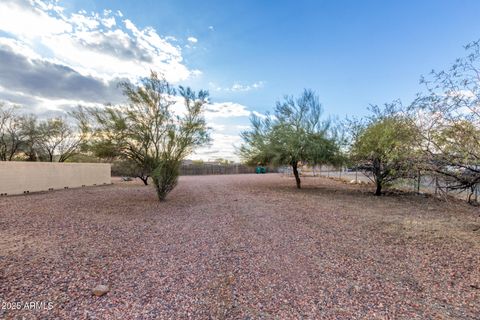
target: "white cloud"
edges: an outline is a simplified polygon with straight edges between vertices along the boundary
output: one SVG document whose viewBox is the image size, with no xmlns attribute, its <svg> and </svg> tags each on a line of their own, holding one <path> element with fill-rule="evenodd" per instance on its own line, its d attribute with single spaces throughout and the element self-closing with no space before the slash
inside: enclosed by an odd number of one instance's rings
<svg viewBox="0 0 480 320">
<path fill-rule="evenodd" d="M 208 125 L 209 127 L 215 131 L 224 131 L 226 129 L 226 125 L 222 124 L 218 124 L 213 122 L 210 122 Z"/>
<path fill-rule="evenodd" d="M 267 115 L 260 113 L 256 111 L 253 111 L 252 114 L 262 119 L 266 119 L 267 117 Z"/>
<path fill-rule="evenodd" d="M 88 30 L 97 28 L 100 24 L 100 22 L 97 17 L 93 16 L 87 16 L 83 14 L 72 14 L 69 20 L 72 26 L 74 26 L 77 30 L 82 31 L 88 31 Z"/>
<path fill-rule="evenodd" d="M 231 102 L 226 102 L 222 103 L 213 103 L 208 105 L 206 109 L 206 113 L 205 115 L 207 119 L 220 118 L 242 117 L 249 116 L 250 112 L 246 106 L 237 103 Z"/>
<path fill-rule="evenodd" d="M 100 14 L 94 12 L 88 15 L 84 10 L 66 15 L 56 1 L 38 0 L 28 2 L 22 1 L 2 0 L 0 4 L 0 31 L 6 32 L 8 36 L 1 36 L 0 40 L 12 39 L 27 47 L 45 60 L 61 64 L 74 69 L 84 75 L 95 76 L 106 81 L 116 78 L 126 78 L 134 80 L 141 76 L 146 76 L 151 69 L 162 72 L 169 81 L 174 82 L 185 80 L 195 74 L 185 66 L 180 47 L 171 43 L 174 39 L 160 36 L 151 26 L 140 30 L 131 20 L 124 18 L 122 13 L 118 11 L 113 16 L 111 10 L 106 10 Z M 120 17 L 123 23 L 117 23 L 116 17 Z"/>
<path fill-rule="evenodd" d="M 193 70 L 191 70 L 191 75 L 195 77 L 197 77 L 203 74 L 201 70 L 195 69 Z"/>
<path fill-rule="evenodd" d="M 219 86 L 212 82 L 209 83 L 210 88 L 215 91 L 234 92 L 246 92 L 263 88 L 266 82 L 262 81 L 258 81 L 250 84 L 242 84 L 238 82 L 235 83 L 229 87 L 223 87 Z"/>
<path fill-rule="evenodd" d="M 241 137 L 237 135 L 231 135 L 214 132 L 211 135 L 212 141 L 211 146 L 207 147 L 200 148 L 189 158 L 194 159 L 201 159 L 205 161 L 214 160 L 218 158 L 222 158 L 235 161 L 239 161 L 239 157 L 235 154 L 236 148 L 240 146 L 242 141 Z"/>
<path fill-rule="evenodd" d="M 242 130 L 247 130 L 251 129 L 251 126 L 249 125 L 235 125 L 234 127 L 239 130 L 244 131 Z"/>
<path fill-rule="evenodd" d="M 102 24 L 108 28 L 111 28 L 115 26 L 116 25 L 116 21 L 114 17 L 109 17 L 107 18 L 101 19 Z"/>
<path fill-rule="evenodd" d="M 72 31 L 72 25 L 60 19 L 55 18 L 49 15 L 46 11 L 49 7 L 41 1 L 36 1 L 37 5 L 33 7 L 28 8 L 24 6 L 19 2 L 9 1 L 0 1 L 0 30 L 13 34 L 13 35 L 25 37 L 31 39 L 45 35 L 53 35 Z"/>
<path fill-rule="evenodd" d="M 194 44 L 198 42 L 198 39 L 192 36 L 191 36 L 187 38 L 188 41 Z"/>
</svg>

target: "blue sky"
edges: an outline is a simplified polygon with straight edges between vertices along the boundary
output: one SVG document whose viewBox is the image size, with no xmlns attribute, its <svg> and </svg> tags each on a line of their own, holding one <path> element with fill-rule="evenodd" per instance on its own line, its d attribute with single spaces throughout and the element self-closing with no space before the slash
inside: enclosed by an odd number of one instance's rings
<svg viewBox="0 0 480 320">
<path fill-rule="evenodd" d="M 175 83 L 209 90 L 213 103 L 207 117 L 214 130 L 214 145 L 199 151 L 195 157 L 210 159 L 218 157 L 234 158 L 232 144 L 239 145 L 238 133 L 249 125 L 248 117 L 253 112 L 263 113 L 273 109 L 275 102 L 285 94 L 299 94 L 304 87 L 316 90 L 327 114 L 342 118 L 346 115 L 366 115 L 368 104 L 381 104 L 399 98 L 407 104 L 422 87 L 418 84 L 420 75 L 426 74 L 432 69 L 445 69 L 458 57 L 464 55 L 463 45 L 480 38 L 480 1 L 469 0 L 433 1 L 178 1 L 48 1 L 6 0 L 0 4 L 0 41 L 5 62 L 10 60 L 9 67 L 2 63 L 0 73 L 0 99 L 25 105 L 38 114 L 57 114 L 75 103 L 91 104 L 122 101 L 111 85 L 116 79 L 141 77 L 150 68 L 164 72 L 168 79 Z M 40 71 L 55 80 L 51 85 L 39 75 Z M 14 65 L 23 70 L 30 66 L 29 72 L 15 72 Z M 38 82 L 21 79 L 33 76 Z"/>
</svg>

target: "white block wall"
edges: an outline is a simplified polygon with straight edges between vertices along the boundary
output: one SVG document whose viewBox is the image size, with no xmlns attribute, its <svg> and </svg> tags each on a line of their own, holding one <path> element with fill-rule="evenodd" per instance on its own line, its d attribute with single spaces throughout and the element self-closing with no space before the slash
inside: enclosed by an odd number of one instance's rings
<svg viewBox="0 0 480 320">
<path fill-rule="evenodd" d="M 22 194 L 26 192 L 30 192 L 47 191 L 51 189 L 64 189 L 65 187 L 72 188 L 86 186 L 109 184 L 111 183 L 111 165 L 102 163 L 65 163 L 33 162 L 0 161 L 0 194 Z"/>
</svg>

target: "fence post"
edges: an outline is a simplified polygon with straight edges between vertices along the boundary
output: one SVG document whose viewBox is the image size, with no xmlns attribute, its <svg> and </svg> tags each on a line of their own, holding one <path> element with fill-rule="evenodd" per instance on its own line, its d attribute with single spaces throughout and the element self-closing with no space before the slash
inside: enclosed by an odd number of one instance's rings
<svg viewBox="0 0 480 320">
<path fill-rule="evenodd" d="M 358 181 L 358 169 L 356 165 L 355 170 L 355 182 L 357 185 Z"/>
<path fill-rule="evenodd" d="M 420 194 L 420 190 L 421 178 L 421 174 L 419 170 L 417 180 L 417 194 Z"/>
</svg>

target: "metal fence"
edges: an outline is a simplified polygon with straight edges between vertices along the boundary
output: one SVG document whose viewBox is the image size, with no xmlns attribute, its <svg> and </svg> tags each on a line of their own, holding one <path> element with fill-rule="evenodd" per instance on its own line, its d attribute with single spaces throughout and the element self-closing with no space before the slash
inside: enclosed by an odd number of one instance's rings
<svg viewBox="0 0 480 320">
<path fill-rule="evenodd" d="M 235 174 L 240 174 L 255 173 L 255 167 L 252 167 L 240 164 L 189 164 L 185 164 L 180 166 L 180 175 L 212 175 Z"/>
<path fill-rule="evenodd" d="M 424 173 L 410 179 L 399 179 L 394 183 L 390 187 L 406 191 L 412 191 L 419 194 L 430 194 L 438 196 L 453 196 L 459 198 L 468 200 L 471 190 L 456 190 L 452 189 L 452 182 L 439 176 L 434 176 Z M 318 166 L 314 168 L 304 168 L 299 170 L 302 176 L 310 177 L 319 176 L 337 178 L 354 183 L 372 183 L 372 180 L 361 171 L 359 170 L 349 170 L 346 168 L 338 168 L 322 166 Z M 479 201 L 480 186 L 478 185 L 471 196 L 471 200 Z M 283 167 L 278 170 L 285 175 L 293 175 L 291 167 Z"/>
</svg>

